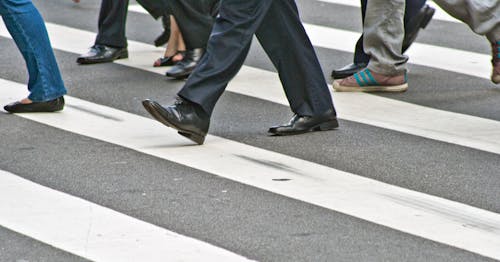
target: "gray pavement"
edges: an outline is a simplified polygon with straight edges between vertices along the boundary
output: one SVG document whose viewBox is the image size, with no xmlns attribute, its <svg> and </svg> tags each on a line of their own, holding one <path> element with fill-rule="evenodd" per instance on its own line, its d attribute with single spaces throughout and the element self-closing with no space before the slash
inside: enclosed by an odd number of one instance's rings
<svg viewBox="0 0 500 262">
<path fill-rule="evenodd" d="M 73 195 L 178 233 L 198 239 L 258 261 L 489 261 L 481 256 L 330 210 L 231 181 L 206 172 L 137 152 L 123 147 L 64 131 L 15 116 L 0 113 L 0 168 L 42 185 Z M 271 137 L 266 134 L 268 126 L 288 120 L 291 115 L 288 107 L 226 91 L 217 105 L 210 130 L 211 134 L 242 143 L 306 160 L 354 174 L 499 213 L 500 209 L 499 155 L 358 123 L 342 120 L 339 130 L 291 137 Z M 74 62 L 78 54 L 55 51 L 71 96 L 112 107 L 138 115 L 149 117 L 140 104 L 141 99 L 152 97 L 166 103 L 172 100 L 182 83 L 166 79 L 160 75 L 115 64 L 79 66 Z M 486 80 L 411 64 L 410 88 L 406 93 L 381 96 L 439 109 L 500 121 L 499 89 Z M 0 227 L 0 244 L 0 261 L 80 261 L 76 257 Z M 95 32 L 99 1 L 84 1 L 78 6 L 68 0 L 34 1 L 49 22 Z M 418 42 L 489 54 L 489 50 L 484 39 L 477 37 L 461 24 L 434 21 L 421 33 Z M 360 29 L 358 8 L 311 1 L 299 0 L 304 22 L 355 31 Z M 0 64 L 0 78 L 22 83 L 25 79 L 24 66 L 10 39 L 0 38 L 0 54 L 4 62 Z M 149 44 L 161 30 L 160 24 L 146 15 L 130 12 L 127 27 L 128 38 Z M 332 69 L 350 62 L 352 54 L 331 49 L 317 48 L 326 79 Z M 267 70 L 274 70 L 256 40 L 245 64 Z"/>
</svg>

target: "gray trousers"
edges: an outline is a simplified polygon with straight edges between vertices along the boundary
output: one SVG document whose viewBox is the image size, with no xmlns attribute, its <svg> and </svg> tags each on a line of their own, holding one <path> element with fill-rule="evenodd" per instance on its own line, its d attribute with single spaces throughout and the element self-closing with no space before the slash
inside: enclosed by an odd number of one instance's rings
<svg viewBox="0 0 500 262">
<path fill-rule="evenodd" d="M 367 68 L 376 73 L 387 75 L 400 75 L 406 71 L 406 63 L 409 58 L 401 53 L 404 34 L 404 24 L 405 0 L 368 0 L 363 30 L 364 30 L 364 51 L 372 57 Z"/>
<path fill-rule="evenodd" d="M 409 58 L 401 53 L 402 43 L 404 35 L 403 20 L 405 5 L 405 0 L 369 0 L 368 3 L 364 26 L 364 32 L 365 36 L 364 45 L 365 52 L 371 56 L 371 58 L 368 68 L 373 72 L 386 75 L 400 75 L 406 71 L 406 63 Z M 484 35 L 492 42 L 500 40 L 500 0 L 435 0 L 433 1 L 451 15 L 465 23 L 477 34 Z"/>
<path fill-rule="evenodd" d="M 496 0 L 434 0 L 435 3 L 452 16 L 460 20 L 469 26 L 477 34 L 486 36 L 490 42 L 500 41 L 500 1 Z"/>
</svg>

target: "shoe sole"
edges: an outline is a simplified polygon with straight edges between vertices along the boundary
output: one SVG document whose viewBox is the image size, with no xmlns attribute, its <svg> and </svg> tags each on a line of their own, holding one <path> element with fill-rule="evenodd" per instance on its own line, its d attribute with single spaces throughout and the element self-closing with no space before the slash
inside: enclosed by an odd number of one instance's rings
<svg viewBox="0 0 500 262">
<path fill-rule="evenodd" d="M 153 118 L 160 122 L 166 126 L 173 128 L 177 130 L 179 134 L 193 141 L 199 145 L 203 145 L 205 138 L 205 136 L 197 134 L 187 130 L 185 130 L 176 126 L 175 124 L 171 123 L 166 119 L 159 113 L 159 110 L 163 110 L 164 109 L 160 108 L 160 105 L 155 102 L 149 101 L 145 100 L 147 101 L 142 101 L 142 104 L 145 109 L 153 116 Z"/>
<path fill-rule="evenodd" d="M 317 125 L 307 130 L 305 130 L 294 132 L 268 132 L 271 134 L 275 136 L 280 136 L 297 135 L 311 132 L 322 131 L 327 131 L 335 129 L 339 127 L 338 120 L 334 119 Z"/>
<path fill-rule="evenodd" d="M 62 106 L 57 108 L 45 110 L 9 110 L 4 108 L 4 110 L 10 113 L 53 113 L 61 111 L 65 108 Z"/>
<path fill-rule="evenodd" d="M 405 92 L 408 88 L 408 84 L 406 83 L 400 85 L 388 86 L 372 86 L 358 87 L 344 86 L 340 85 L 336 82 L 334 82 L 332 86 L 334 91 L 339 92 Z"/>
<path fill-rule="evenodd" d="M 435 9 L 431 8 L 428 5 L 426 8 L 424 17 L 420 24 L 420 28 L 423 29 L 425 29 L 427 25 L 428 25 L 435 13 Z"/>
<path fill-rule="evenodd" d="M 189 77 L 193 70 L 189 70 L 191 71 L 182 74 L 178 74 L 172 75 L 174 74 L 169 74 L 167 71 L 166 75 L 168 77 L 169 77 L 179 80 L 187 79 Z"/>
<path fill-rule="evenodd" d="M 124 59 L 128 58 L 128 52 L 121 54 L 115 58 L 110 59 L 108 58 L 104 59 L 86 60 L 85 59 L 81 60 L 77 59 L 77 63 L 83 65 L 93 64 L 102 63 L 106 63 L 116 61 L 114 60 Z"/>
<path fill-rule="evenodd" d="M 418 35 L 420 29 L 425 29 L 432 19 L 433 16 L 436 10 L 428 6 L 426 6 L 422 8 L 426 9 L 424 10 L 422 15 L 418 14 L 417 17 L 420 16 L 419 20 L 414 22 L 414 23 L 419 25 L 415 28 L 416 32 L 408 34 L 405 34 L 405 36 L 403 42 L 402 52 L 405 53 L 406 51 L 412 44 L 416 39 Z M 409 22 L 413 24 L 413 20 Z"/>
<path fill-rule="evenodd" d="M 500 75 L 496 74 L 493 74 L 491 77 L 492 82 L 496 84 L 500 84 Z"/>
</svg>

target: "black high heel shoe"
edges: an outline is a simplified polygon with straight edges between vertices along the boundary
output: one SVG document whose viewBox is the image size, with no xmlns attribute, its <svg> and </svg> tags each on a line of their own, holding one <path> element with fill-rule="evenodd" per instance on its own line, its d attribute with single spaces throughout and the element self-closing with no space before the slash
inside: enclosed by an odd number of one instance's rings
<svg viewBox="0 0 500 262">
<path fill-rule="evenodd" d="M 185 51 L 178 51 L 178 52 L 171 56 L 167 56 L 161 57 L 156 60 L 153 65 L 154 67 L 171 66 L 175 65 L 176 64 L 182 60 L 183 59 L 175 61 L 172 59 L 176 56 L 180 54 L 184 59 Z"/>
</svg>

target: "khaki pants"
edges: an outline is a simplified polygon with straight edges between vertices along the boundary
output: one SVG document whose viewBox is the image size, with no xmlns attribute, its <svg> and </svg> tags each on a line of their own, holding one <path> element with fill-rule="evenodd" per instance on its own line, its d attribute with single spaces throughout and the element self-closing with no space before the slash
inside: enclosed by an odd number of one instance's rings
<svg viewBox="0 0 500 262">
<path fill-rule="evenodd" d="M 402 42 L 404 36 L 403 19 L 405 7 L 405 0 L 369 0 L 368 3 L 364 26 L 364 46 L 366 53 L 370 55 L 371 59 L 368 68 L 374 72 L 386 75 L 400 75 L 406 71 L 406 63 L 409 58 L 401 53 Z M 472 30 L 478 34 L 486 36 L 490 42 L 500 41 L 500 0 L 435 0 L 433 1 L 451 15 L 468 25 Z"/>
<path fill-rule="evenodd" d="M 484 35 L 488 38 L 490 42 L 499 41 L 500 39 L 500 1 L 496 0 L 433 0 L 437 4 L 448 13 L 468 25 L 476 34 Z"/>
<path fill-rule="evenodd" d="M 404 34 L 404 22 L 405 0 L 368 0 L 368 2 L 364 24 L 364 48 L 366 53 L 371 56 L 368 68 L 373 72 L 386 75 L 400 75 L 406 72 L 406 63 L 409 58 L 401 53 Z"/>
</svg>

